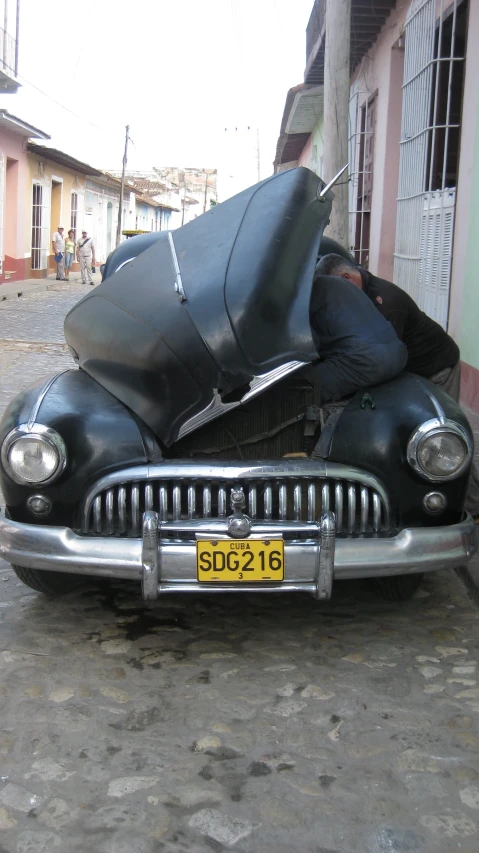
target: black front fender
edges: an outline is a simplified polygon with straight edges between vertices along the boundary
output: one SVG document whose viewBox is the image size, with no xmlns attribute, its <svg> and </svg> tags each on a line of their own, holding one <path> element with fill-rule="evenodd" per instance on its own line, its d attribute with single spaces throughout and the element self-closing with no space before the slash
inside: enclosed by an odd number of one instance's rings
<svg viewBox="0 0 479 853">
<path fill-rule="evenodd" d="M 360 467 L 378 476 L 384 484 L 389 494 L 397 526 L 431 526 L 457 523 L 462 516 L 469 475 L 470 467 L 456 479 L 439 483 L 426 480 L 413 471 L 407 460 L 407 447 L 410 437 L 419 425 L 438 416 L 440 412 L 463 427 L 473 440 L 472 430 L 463 411 L 445 392 L 425 379 L 409 373 L 403 373 L 393 381 L 368 389 L 374 408 L 362 392 L 358 392 L 351 400 L 340 417 L 333 435 L 328 458 L 335 461 Z M 422 501 L 427 492 L 440 490 L 447 498 L 447 509 L 437 515 L 428 514 L 423 507 Z"/>
<path fill-rule="evenodd" d="M 100 476 L 125 465 L 143 464 L 161 459 L 160 450 L 151 432 L 120 402 L 82 370 L 73 369 L 58 376 L 43 400 L 36 417 L 36 422 L 55 429 L 64 440 L 67 451 L 67 464 L 60 478 L 48 487 L 18 485 L 0 467 L 0 483 L 10 515 L 16 520 L 24 522 L 76 526 L 78 506 L 88 486 Z M 0 424 L 0 445 L 8 433 L 20 424 L 27 423 L 43 387 L 42 381 L 18 395 L 9 406 Z M 44 518 L 35 516 L 27 507 L 27 501 L 31 494 L 47 495 L 52 502 L 52 512 Z"/>
</svg>

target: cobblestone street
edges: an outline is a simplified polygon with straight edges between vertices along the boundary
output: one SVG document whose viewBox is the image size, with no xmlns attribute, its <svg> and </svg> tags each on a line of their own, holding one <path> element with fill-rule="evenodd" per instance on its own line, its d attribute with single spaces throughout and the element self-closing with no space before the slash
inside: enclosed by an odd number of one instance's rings
<svg viewBox="0 0 479 853">
<path fill-rule="evenodd" d="M 479 848 L 479 629 L 477 611 L 456 573 L 430 574 L 411 602 L 395 605 L 376 598 L 367 582 L 337 583 L 332 602 L 321 606 L 306 596 L 179 597 L 143 604 L 139 589 L 124 583 L 87 587 L 54 601 L 23 586 L 5 562 L 0 561 L 0 710 L 1 716 L 0 853 L 203 853 L 227 850 L 243 853 L 475 853 Z M 62 332 L 64 314 L 87 290 L 74 284 L 0 303 L 0 411 L 23 386 L 71 363 Z"/>
</svg>

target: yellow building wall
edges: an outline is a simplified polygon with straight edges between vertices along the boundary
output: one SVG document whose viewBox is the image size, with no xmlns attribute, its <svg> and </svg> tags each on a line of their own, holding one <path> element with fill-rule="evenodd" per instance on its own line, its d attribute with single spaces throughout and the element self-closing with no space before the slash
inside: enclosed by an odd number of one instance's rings
<svg viewBox="0 0 479 853">
<path fill-rule="evenodd" d="M 71 198 L 73 189 L 84 193 L 85 189 L 85 176 L 77 173 L 73 170 L 52 161 L 44 159 L 30 152 L 27 156 L 28 161 L 27 196 L 25 224 L 25 255 L 28 255 L 26 277 L 38 278 L 46 277 L 49 272 L 55 271 L 55 264 L 52 252 L 52 235 L 59 225 L 63 225 L 65 237 L 70 228 L 71 222 Z M 51 209 L 49 226 L 50 230 L 49 241 L 48 268 L 43 270 L 31 270 L 32 219 L 33 185 L 34 180 L 41 180 L 52 189 Z"/>
</svg>

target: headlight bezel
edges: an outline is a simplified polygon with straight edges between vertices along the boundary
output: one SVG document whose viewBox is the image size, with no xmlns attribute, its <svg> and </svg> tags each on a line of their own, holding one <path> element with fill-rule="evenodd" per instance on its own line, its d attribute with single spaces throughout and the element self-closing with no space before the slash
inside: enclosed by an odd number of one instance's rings
<svg viewBox="0 0 479 853">
<path fill-rule="evenodd" d="M 470 463 L 473 452 L 473 444 L 470 436 L 465 428 L 457 422 L 443 418 L 433 418 L 423 423 L 415 429 L 409 439 L 407 447 L 407 460 L 412 469 L 422 478 L 431 482 L 445 482 L 455 480 L 461 476 Z M 454 472 L 444 475 L 437 475 L 427 472 L 419 462 L 419 447 L 425 439 L 441 434 L 452 434 L 460 438 L 466 446 L 466 453 L 463 462 Z"/>
<path fill-rule="evenodd" d="M 11 430 L 4 439 L 1 449 L 1 460 L 3 468 L 11 479 L 18 484 L 26 487 L 48 486 L 58 479 L 65 469 L 67 462 L 67 452 L 65 443 L 61 436 L 53 428 L 37 423 L 30 426 L 24 422 Z M 9 458 L 10 452 L 15 443 L 24 438 L 35 438 L 49 444 L 56 450 L 58 457 L 58 463 L 53 473 L 43 480 L 30 481 L 21 477 L 12 469 Z"/>
</svg>

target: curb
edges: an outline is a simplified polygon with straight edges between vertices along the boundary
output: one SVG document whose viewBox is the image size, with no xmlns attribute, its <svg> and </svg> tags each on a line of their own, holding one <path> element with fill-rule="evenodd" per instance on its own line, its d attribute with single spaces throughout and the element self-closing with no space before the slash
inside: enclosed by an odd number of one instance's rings
<svg viewBox="0 0 479 853">
<path fill-rule="evenodd" d="M 9 300 L 25 297 L 35 293 L 53 290 L 67 289 L 73 285 L 81 284 L 80 280 L 70 279 L 69 283 L 63 283 L 59 281 L 46 279 L 38 284 L 34 284 L 19 282 L 16 288 L 8 292 L 3 292 L 7 285 L 0 286 L 0 303 Z M 95 282 L 96 285 L 101 282 Z"/>
<path fill-rule="evenodd" d="M 15 290 L 13 290 L 8 293 L 3 293 L 2 290 L 4 288 L 0 288 L 0 302 L 21 297 L 30 293 L 35 292 L 45 291 L 48 289 L 48 285 L 46 283 L 42 283 L 38 285 L 26 285 L 22 287 L 20 286 Z"/>
</svg>

